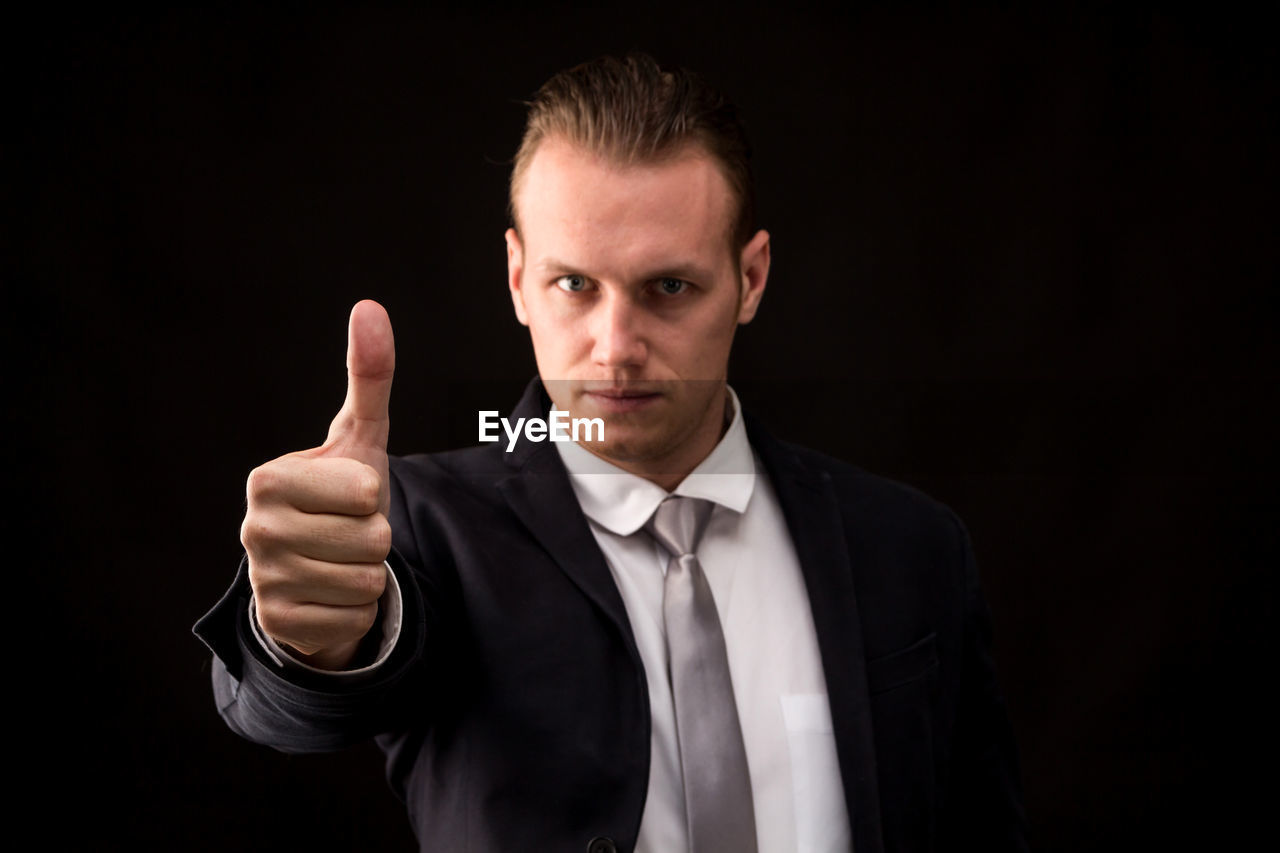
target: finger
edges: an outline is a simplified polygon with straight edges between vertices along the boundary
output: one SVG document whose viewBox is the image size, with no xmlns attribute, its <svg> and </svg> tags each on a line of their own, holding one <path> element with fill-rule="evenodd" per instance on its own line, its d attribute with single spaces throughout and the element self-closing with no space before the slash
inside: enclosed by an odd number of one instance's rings
<svg viewBox="0 0 1280 853">
<path fill-rule="evenodd" d="M 347 395 L 341 411 L 331 427 L 327 445 L 385 450 L 389 428 L 389 402 L 395 364 L 394 339 L 388 314 L 380 304 L 371 300 L 363 300 L 354 306 L 350 316 L 347 358 L 348 382 Z"/>
<path fill-rule="evenodd" d="M 255 596 L 259 601 L 298 604 L 306 603 L 345 606 L 365 605 L 377 601 L 385 591 L 387 577 L 384 563 L 340 564 L 316 560 L 298 555 L 285 555 L 275 562 L 254 562 L 251 566 L 251 581 Z"/>
<path fill-rule="evenodd" d="M 380 513 L 364 516 L 300 512 L 290 507 L 271 507 L 247 513 L 242 531 L 242 541 L 251 558 L 273 560 L 284 554 L 296 554 L 316 560 L 338 563 L 376 563 L 384 561 L 390 552 L 392 535 L 389 521 Z"/>
<path fill-rule="evenodd" d="M 305 654 L 356 640 L 364 636 L 376 621 L 378 610 L 377 603 L 354 606 L 340 606 L 308 603 L 287 605 L 281 604 L 259 603 L 257 609 L 258 623 L 270 637 L 299 649 Z"/>
<path fill-rule="evenodd" d="M 365 516 L 378 511 L 382 482 L 380 473 L 367 463 L 345 457 L 313 457 L 308 451 L 280 457 L 253 470 L 247 481 L 247 498 L 251 512 L 256 509 L 282 505 L 307 513 L 326 513 Z"/>
</svg>

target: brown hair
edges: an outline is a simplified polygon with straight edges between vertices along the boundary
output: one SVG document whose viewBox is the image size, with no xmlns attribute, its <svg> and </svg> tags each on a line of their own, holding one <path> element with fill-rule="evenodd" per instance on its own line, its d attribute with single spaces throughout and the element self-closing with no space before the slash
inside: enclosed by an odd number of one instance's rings
<svg viewBox="0 0 1280 853">
<path fill-rule="evenodd" d="M 755 234 L 755 201 L 748 139 L 734 105 L 693 72 L 682 70 L 666 71 L 648 54 L 634 53 L 622 58 L 605 56 L 554 74 L 529 101 L 525 132 L 514 162 L 510 181 L 509 214 L 518 230 L 515 204 L 516 192 L 539 144 L 548 137 L 558 137 L 626 165 L 660 161 L 691 144 L 700 145 L 718 164 L 737 200 L 737 210 L 729 235 L 735 255 Z"/>
</svg>

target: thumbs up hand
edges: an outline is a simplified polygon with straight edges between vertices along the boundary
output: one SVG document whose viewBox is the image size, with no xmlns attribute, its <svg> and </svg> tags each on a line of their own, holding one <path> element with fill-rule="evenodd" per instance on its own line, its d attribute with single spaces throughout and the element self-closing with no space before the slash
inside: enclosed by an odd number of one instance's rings
<svg viewBox="0 0 1280 853">
<path fill-rule="evenodd" d="M 295 649 L 309 665 L 332 670 L 347 668 L 378 615 L 378 602 L 386 583 L 385 561 L 391 546 L 387 444 L 389 429 L 389 399 L 394 369 L 394 342 L 388 314 L 377 302 L 359 302 L 351 313 L 347 353 L 348 385 L 346 398 L 322 446 L 281 456 L 251 471 L 247 486 L 248 507 L 240 534 L 247 554 L 259 625 L 272 638 Z"/>
</svg>

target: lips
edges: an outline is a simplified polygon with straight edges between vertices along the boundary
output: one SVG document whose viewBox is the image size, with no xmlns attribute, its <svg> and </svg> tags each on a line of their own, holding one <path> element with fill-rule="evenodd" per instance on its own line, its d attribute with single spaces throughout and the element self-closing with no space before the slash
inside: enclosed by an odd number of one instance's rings
<svg viewBox="0 0 1280 853">
<path fill-rule="evenodd" d="M 654 396 L 660 393 L 657 389 L 646 389 L 631 387 L 608 387 L 598 388 L 584 387 L 583 392 L 591 395 L 616 399 L 622 399 Z"/>
<path fill-rule="evenodd" d="M 637 411 L 655 403 L 663 396 L 657 389 L 632 386 L 605 385 L 592 387 L 588 385 L 583 388 L 581 395 L 593 405 L 608 412 L 620 413 Z"/>
</svg>

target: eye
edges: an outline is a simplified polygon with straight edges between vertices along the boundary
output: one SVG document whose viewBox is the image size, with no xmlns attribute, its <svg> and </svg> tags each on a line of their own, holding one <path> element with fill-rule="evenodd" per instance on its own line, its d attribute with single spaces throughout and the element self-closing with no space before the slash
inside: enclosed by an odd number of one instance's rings
<svg viewBox="0 0 1280 853">
<path fill-rule="evenodd" d="M 555 284 L 564 291 L 574 293 L 580 292 L 586 289 L 587 285 L 587 281 L 585 277 L 580 275 L 564 275 L 555 280 Z"/>
<path fill-rule="evenodd" d="M 665 295 L 677 295 L 688 289 L 689 284 L 682 280 L 674 278 L 661 278 L 658 283 L 659 291 Z"/>
</svg>

